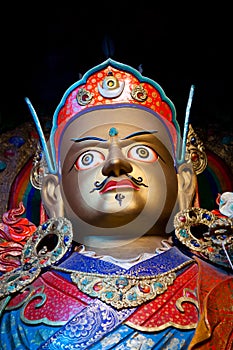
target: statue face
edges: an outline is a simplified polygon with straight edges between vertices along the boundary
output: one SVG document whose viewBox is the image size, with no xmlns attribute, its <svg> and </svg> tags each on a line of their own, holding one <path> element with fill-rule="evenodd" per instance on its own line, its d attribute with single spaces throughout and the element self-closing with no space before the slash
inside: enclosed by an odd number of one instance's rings
<svg viewBox="0 0 233 350">
<path fill-rule="evenodd" d="M 61 163 L 61 192 L 64 203 L 65 216 L 69 218 L 79 229 L 79 241 L 87 243 L 87 237 L 96 236 L 103 236 L 133 239 L 148 232 L 156 233 L 158 227 L 161 235 L 162 225 L 168 220 L 177 198 L 177 178 L 172 156 L 161 140 L 169 142 L 165 127 L 155 116 L 142 110 L 127 108 L 123 108 L 119 110 L 115 109 L 91 111 L 73 121 L 65 131 L 61 141 L 60 149 Z"/>
</svg>

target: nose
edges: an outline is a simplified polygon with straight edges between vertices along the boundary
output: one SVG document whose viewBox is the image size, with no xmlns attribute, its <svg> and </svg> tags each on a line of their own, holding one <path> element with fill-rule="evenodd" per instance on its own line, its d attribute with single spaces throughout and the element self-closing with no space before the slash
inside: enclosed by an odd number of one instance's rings
<svg viewBox="0 0 233 350">
<path fill-rule="evenodd" d="M 108 157 L 107 158 L 104 166 L 102 170 L 102 174 L 105 176 L 112 176 L 117 177 L 124 174 L 132 172 L 133 169 L 130 163 L 125 157 L 116 141 L 113 141 L 110 145 Z"/>
</svg>

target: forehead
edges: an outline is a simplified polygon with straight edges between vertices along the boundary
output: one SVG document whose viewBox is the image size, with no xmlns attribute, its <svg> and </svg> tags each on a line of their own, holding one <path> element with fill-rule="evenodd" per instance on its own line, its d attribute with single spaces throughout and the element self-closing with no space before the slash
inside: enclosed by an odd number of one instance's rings
<svg viewBox="0 0 233 350">
<path fill-rule="evenodd" d="M 62 162 L 71 146 L 71 139 L 86 136 L 93 136 L 105 138 L 108 138 L 108 133 L 111 127 L 115 127 L 119 129 L 119 137 L 122 138 L 136 131 L 143 130 L 157 130 L 156 136 L 165 146 L 171 154 L 174 154 L 172 141 L 166 125 L 160 120 L 159 116 L 157 117 L 153 114 L 147 111 L 136 108 L 113 108 L 109 109 L 102 109 L 90 111 L 73 120 L 64 130 L 63 134 L 61 136 L 59 146 L 59 157 Z"/>
</svg>

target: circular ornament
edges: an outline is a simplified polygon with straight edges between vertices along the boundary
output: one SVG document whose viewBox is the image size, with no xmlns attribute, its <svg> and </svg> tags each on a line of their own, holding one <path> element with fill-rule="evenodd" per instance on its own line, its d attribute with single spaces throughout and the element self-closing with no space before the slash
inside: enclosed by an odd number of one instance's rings
<svg viewBox="0 0 233 350">
<path fill-rule="evenodd" d="M 177 213 L 174 219 L 175 234 L 179 241 L 193 251 L 198 253 L 201 256 L 217 264 L 219 264 L 225 267 L 230 267 L 233 256 L 233 220 L 227 217 L 219 217 L 213 214 L 212 212 L 202 208 L 192 207 L 193 208 L 186 209 Z"/>
<path fill-rule="evenodd" d="M 92 93 L 89 91 L 83 88 L 80 88 L 77 94 L 77 97 L 76 98 L 79 105 L 83 106 L 88 105 L 91 101 L 93 97 L 93 93 Z"/>
<path fill-rule="evenodd" d="M 131 96 L 137 101 L 142 102 L 146 101 L 148 97 L 148 94 L 146 90 L 144 89 L 142 85 L 138 85 L 134 87 L 131 92 Z"/>
<path fill-rule="evenodd" d="M 118 80 L 110 71 L 108 75 L 103 81 L 103 88 L 107 90 L 113 90 L 117 88 L 119 88 L 120 85 Z"/>
<path fill-rule="evenodd" d="M 65 254 L 71 246 L 73 235 L 71 222 L 65 218 L 61 217 L 57 218 L 52 218 L 39 226 L 26 243 L 23 249 L 21 259 L 21 266 L 11 271 L 6 273 L 0 277 L 0 298 L 1 298 L 20 290 L 35 280 L 40 274 L 41 270 L 57 263 Z"/>
</svg>

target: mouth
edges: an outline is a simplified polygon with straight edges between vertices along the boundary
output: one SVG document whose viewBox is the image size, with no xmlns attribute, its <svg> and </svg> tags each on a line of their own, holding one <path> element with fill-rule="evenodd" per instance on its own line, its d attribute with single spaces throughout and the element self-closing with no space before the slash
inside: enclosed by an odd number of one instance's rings
<svg viewBox="0 0 233 350">
<path fill-rule="evenodd" d="M 106 183 L 106 184 L 100 192 L 100 194 L 102 194 L 108 191 L 117 190 L 115 189 L 124 188 L 130 188 L 135 190 L 139 190 L 139 187 L 137 186 L 129 180 L 127 179 L 123 179 L 125 180 L 117 181 L 112 181 L 112 180 Z"/>
</svg>

